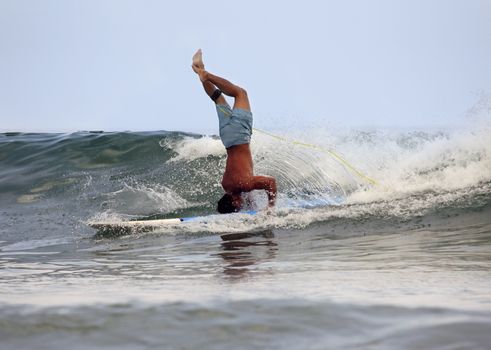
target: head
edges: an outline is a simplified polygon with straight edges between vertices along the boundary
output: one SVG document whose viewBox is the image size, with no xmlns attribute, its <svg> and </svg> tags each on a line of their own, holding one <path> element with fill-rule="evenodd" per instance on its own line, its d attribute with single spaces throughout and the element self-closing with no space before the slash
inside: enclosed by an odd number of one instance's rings
<svg viewBox="0 0 491 350">
<path fill-rule="evenodd" d="M 233 195 L 225 193 L 218 202 L 217 209 L 218 212 L 222 214 L 237 212 L 240 210 L 242 202 L 241 197 L 240 195 Z"/>
</svg>

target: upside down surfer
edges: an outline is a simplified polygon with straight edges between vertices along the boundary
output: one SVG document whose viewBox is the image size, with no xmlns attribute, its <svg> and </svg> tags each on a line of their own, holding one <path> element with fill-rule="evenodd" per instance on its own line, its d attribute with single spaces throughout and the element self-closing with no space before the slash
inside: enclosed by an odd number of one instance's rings
<svg viewBox="0 0 491 350">
<path fill-rule="evenodd" d="M 208 96 L 215 102 L 219 120 L 220 137 L 227 151 L 227 158 L 226 167 L 221 184 L 225 192 L 223 196 L 218 202 L 217 210 L 221 213 L 239 212 L 243 204 L 242 193 L 254 190 L 265 190 L 268 197 L 268 208 L 274 207 L 277 191 L 275 178 L 267 176 L 253 176 L 253 162 L 249 144 L 252 131 L 252 115 L 247 93 L 243 88 L 235 85 L 227 80 L 212 74 L 206 71 L 202 59 L 202 53 L 199 49 L 193 57 L 192 69 L 199 77 Z M 234 98 L 233 109 L 229 106 L 222 93 Z"/>
</svg>

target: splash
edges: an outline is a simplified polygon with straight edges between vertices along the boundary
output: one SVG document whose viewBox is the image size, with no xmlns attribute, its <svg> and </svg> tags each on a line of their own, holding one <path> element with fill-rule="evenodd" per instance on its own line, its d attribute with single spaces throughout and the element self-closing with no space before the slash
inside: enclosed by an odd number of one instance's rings
<svg viewBox="0 0 491 350">
<path fill-rule="evenodd" d="M 168 161 L 174 162 L 185 161 L 190 161 L 209 156 L 222 156 L 226 154 L 225 150 L 220 140 L 216 138 L 208 136 L 203 136 L 199 138 L 191 137 L 185 137 L 179 140 L 162 140 L 160 143 L 161 147 L 165 147 L 170 149 L 177 154 Z"/>
</svg>

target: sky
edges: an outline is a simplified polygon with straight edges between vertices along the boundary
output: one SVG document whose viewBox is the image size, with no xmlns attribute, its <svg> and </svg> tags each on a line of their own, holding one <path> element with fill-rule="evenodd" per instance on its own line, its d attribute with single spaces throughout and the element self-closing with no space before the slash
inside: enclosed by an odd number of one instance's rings
<svg viewBox="0 0 491 350">
<path fill-rule="evenodd" d="M 190 67 L 192 54 L 202 47 L 206 69 L 247 89 L 257 126 L 269 129 L 286 129 L 293 124 L 311 127 L 327 125 L 376 127 L 449 126 L 465 123 L 465 116 L 483 94 L 491 94 L 491 0 L 371 0 L 235 1 L 63 0 L 0 0 L 0 131 L 68 132 L 81 130 L 130 131 L 173 130 L 201 133 L 216 133 L 217 120 L 213 106 Z"/>
</svg>

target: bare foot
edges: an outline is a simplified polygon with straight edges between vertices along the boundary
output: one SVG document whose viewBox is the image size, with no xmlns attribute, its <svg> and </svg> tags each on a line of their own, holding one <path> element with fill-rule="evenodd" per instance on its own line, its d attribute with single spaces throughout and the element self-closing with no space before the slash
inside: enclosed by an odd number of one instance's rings
<svg viewBox="0 0 491 350">
<path fill-rule="evenodd" d="M 192 65 L 202 69 L 204 69 L 204 64 L 202 58 L 202 50 L 200 49 L 198 49 L 196 53 L 193 56 L 192 61 Z"/>
</svg>

